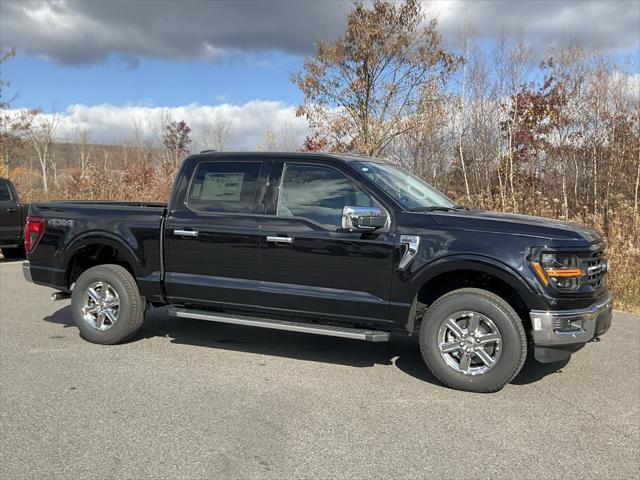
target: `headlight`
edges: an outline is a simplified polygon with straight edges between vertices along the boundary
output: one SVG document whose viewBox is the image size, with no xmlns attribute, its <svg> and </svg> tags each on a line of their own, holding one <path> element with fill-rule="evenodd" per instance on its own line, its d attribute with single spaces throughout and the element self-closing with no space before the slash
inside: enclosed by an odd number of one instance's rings
<svg viewBox="0 0 640 480">
<path fill-rule="evenodd" d="M 577 290 L 580 286 L 579 279 L 586 273 L 578 265 L 578 259 L 576 255 L 555 253 L 542 253 L 539 257 L 538 261 L 531 260 L 531 264 L 533 268 L 540 280 L 545 286 L 549 285 L 558 290 L 565 291 Z"/>
</svg>

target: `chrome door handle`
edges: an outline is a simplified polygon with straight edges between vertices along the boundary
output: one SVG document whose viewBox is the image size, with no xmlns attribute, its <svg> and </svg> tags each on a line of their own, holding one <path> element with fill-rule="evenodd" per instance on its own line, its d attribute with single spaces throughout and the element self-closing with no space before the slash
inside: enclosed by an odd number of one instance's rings
<svg viewBox="0 0 640 480">
<path fill-rule="evenodd" d="M 292 237 L 272 236 L 267 236 L 266 238 L 267 242 L 279 243 L 283 243 L 292 244 L 294 239 Z"/>
<path fill-rule="evenodd" d="M 7 207 L 6 212 L 17 212 L 17 208 L 8 208 Z"/>
<path fill-rule="evenodd" d="M 405 250 L 403 255 L 399 263 L 399 269 L 404 269 L 410 264 L 417 254 L 420 241 L 420 237 L 413 235 L 401 235 L 400 239 L 400 243 L 405 246 Z"/>
<path fill-rule="evenodd" d="M 190 230 L 178 229 L 174 229 L 176 230 L 173 230 L 174 235 L 178 236 L 189 237 L 197 237 L 199 233 L 198 231 Z"/>
</svg>

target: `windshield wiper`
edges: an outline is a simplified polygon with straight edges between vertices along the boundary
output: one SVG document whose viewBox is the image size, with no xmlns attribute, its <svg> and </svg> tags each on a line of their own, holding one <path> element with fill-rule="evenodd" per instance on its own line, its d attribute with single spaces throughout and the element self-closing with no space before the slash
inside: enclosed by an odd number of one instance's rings
<svg viewBox="0 0 640 480">
<path fill-rule="evenodd" d="M 466 207 L 459 205 L 455 205 L 450 207 L 448 206 L 428 206 L 412 208 L 408 211 L 415 212 L 423 212 L 442 211 L 446 212 L 451 211 L 458 211 L 466 209 Z"/>
</svg>

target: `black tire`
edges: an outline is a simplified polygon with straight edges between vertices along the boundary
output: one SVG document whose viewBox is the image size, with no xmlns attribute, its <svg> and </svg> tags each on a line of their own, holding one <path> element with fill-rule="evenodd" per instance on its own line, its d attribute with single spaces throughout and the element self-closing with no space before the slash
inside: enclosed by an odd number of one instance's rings
<svg viewBox="0 0 640 480">
<path fill-rule="evenodd" d="M 25 258 L 26 254 L 24 248 L 25 247 L 18 247 L 16 248 L 3 248 L 2 250 L 2 254 L 4 258 L 9 259 L 18 259 Z"/>
<path fill-rule="evenodd" d="M 93 343 L 109 345 L 121 343 L 133 337 L 141 328 L 144 318 L 144 302 L 140 295 L 136 282 L 130 273 L 121 266 L 113 264 L 106 264 L 90 268 L 81 274 L 77 280 L 72 295 L 71 308 L 74 321 L 80 331 L 80 335 L 86 340 Z M 106 330 L 102 331 L 95 328 L 83 316 L 83 310 L 84 297 L 87 289 L 96 282 L 105 282 L 117 293 L 119 302 L 117 320 Z"/>
<path fill-rule="evenodd" d="M 419 340 L 422 356 L 430 371 L 443 383 L 455 389 L 485 393 L 498 391 L 515 377 L 523 366 L 527 353 L 527 340 L 521 319 L 511 306 L 500 297 L 488 291 L 474 288 L 464 288 L 445 294 L 433 303 L 426 311 L 421 324 Z M 474 375 L 462 373 L 447 363 L 440 351 L 438 333 L 441 327 L 454 313 L 463 311 L 476 312 L 491 320 L 497 329 L 501 337 L 500 345 L 501 350 L 496 362 L 488 371 Z M 480 362 L 479 357 L 472 356 L 475 362 Z M 454 354 L 460 356 L 460 352 Z"/>
</svg>

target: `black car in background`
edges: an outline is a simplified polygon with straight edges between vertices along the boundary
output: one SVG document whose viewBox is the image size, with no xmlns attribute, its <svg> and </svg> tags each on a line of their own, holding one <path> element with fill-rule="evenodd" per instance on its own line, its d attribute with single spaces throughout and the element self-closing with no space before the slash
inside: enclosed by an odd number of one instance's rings
<svg viewBox="0 0 640 480">
<path fill-rule="evenodd" d="M 12 182 L 8 179 L 0 177 L 0 249 L 5 258 L 19 258 L 24 257 L 23 234 L 28 206 L 20 203 L 16 190 Z"/>
</svg>

